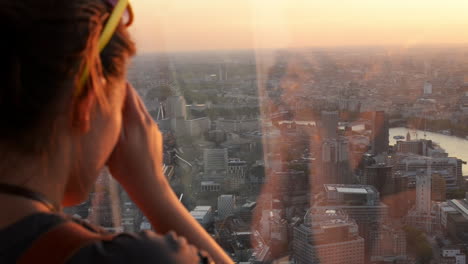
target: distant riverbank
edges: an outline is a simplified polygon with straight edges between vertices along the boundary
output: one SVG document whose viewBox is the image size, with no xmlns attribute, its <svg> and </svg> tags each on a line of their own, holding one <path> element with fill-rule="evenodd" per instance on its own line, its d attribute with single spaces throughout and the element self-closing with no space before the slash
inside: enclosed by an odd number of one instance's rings
<svg viewBox="0 0 468 264">
<path fill-rule="evenodd" d="M 468 161 L 468 141 L 467 139 L 455 136 L 446 135 L 439 133 L 430 132 L 426 132 L 419 130 L 411 130 L 407 128 L 401 127 L 391 128 L 389 132 L 389 141 L 392 146 L 398 141 L 392 137 L 400 135 L 406 137 L 407 133 L 410 132 L 411 138 L 414 139 L 418 138 L 421 139 L 427 138 L 425 139 L 431 140 L 440 145 L 448 153 L 450 157 L 456 157 L 465 161 Z M 468 166 L 463 164 L 463 174 L 468 176 Z"/>
<path fill-rule="evenodd" d="M 400 122 L 396 122 L 393 127 L 397 128 L 400 127 L 409 127 L 421 130 L 425 130 L 433 132 L 442 131 L 446 130 L 449 131 L 451 135 L 457 136 L 465 139 L 468 135 L 468 124 L 463 123 L 455 124 L 455 125 L 449 120 L 431 120 L 427 119 L 427 120 L 420 118 L 410 118 L 406 120 L 400 120 Z"/>
</svg>

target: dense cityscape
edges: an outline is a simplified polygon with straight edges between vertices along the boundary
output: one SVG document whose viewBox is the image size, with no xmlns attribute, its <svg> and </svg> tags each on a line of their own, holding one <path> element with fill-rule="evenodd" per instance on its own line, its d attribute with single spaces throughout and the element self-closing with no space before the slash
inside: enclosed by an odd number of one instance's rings
<svg viewBox="0 0 468 264">
<path fill-rule="evenodd" d="M 464 47 L 421 46 L 410 48 L 386 47 L 360 47 L 313 49 L 147 54 L 135 57 L 127 77 L 142 97 L 148 110 L 164 135 L 164 172 L 180 200 L 193 216 L 216 240 L 236 263 L 321 263 L 325 264 L 384 263 L 465 263 L 468 252 L 468 197 L 466 186 L 468 148 L 468 49 Z M 76 207 L 65 209 L 68 213 L 100 225 L 111 231 L 138 231 L 152 229 L 150 223 L 108 173 L 103 172 L 88 202 Z"/>
</svg>

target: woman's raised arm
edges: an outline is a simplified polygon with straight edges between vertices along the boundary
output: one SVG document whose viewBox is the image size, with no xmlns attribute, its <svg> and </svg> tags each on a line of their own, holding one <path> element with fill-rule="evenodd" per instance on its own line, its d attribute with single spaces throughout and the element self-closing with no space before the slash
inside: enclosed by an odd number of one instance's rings
<svg viewBox="0 0 468 264">
<path fill-rule="evenodd" d="M 152 119 L 134 88 L 128 85 L 126 98 L 123 111 L 122 134 L 116 147 L 108 162 L 109 168 L 113 176 L 125 189 L 157 230 L 163 234 L 173 230 L 179 235 L 186 237 L 189 242 L 202 250 L 207 251 L 217 263 L 233 263 L 224 251 L 191 215 L 179 201 L 167 181 L 162 170 L 162 161 L 163 149 L 162 136 L 157 126 Z"/>
</svg>

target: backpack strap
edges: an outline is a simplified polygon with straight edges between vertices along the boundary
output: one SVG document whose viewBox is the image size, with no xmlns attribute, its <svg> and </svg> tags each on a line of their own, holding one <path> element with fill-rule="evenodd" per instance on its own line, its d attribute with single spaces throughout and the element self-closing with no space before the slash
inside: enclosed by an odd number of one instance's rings
<svg viewBox="0 0 468 264">
<path fill-rule="evenodd" d="M 16 264 L 28 264 L 35 263 L 40 264 L 44 263 L 51 264 L 64 264 L 76 253 L 85 246 L 94 242 L 103 240 L 107 241 L 112 239 L 113 235 L 104 235 L 92 232 L 83 226 L 73 221 L 69 220 L 55 226 L 37 238 L 33 243 L 18 260 Z"/>
</svg>

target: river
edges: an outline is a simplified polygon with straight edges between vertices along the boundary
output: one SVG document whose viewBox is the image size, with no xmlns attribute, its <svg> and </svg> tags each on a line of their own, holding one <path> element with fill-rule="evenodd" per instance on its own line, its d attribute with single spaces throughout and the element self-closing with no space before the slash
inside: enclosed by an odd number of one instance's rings
<svg viewBox="0 0 468 264">
<path fill-rule="evenodd" d="M 437 143 L 448 153 L 450 157 L 456 157 L 465 161 L 468 161 L 468 140 L 458 137 L 445 135 L 437 133 L 430 132 L 426 132 L 426 139 L 431 140 Z M 397 141 L 392 137 L 399 135 L 406 136 L 409 129 L 401 127 L 397 128 L 391 128 L 389 132 L 390 136 L 389 141 L 390 145 L 394 145 Z M 424 139 L 424 131 L 418 130 L 411 130 L 410 133 L 412 139 Z M 468 166 L 463 164 L 463 175 L 468 175 Z"/>
</svg>

